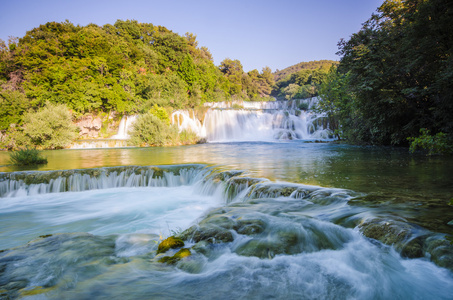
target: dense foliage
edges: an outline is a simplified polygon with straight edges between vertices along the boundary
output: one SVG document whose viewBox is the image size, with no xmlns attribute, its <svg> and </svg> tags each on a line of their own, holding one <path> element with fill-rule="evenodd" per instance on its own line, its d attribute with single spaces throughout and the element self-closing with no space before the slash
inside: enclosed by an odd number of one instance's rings
<svg viewBox="0 0 453 300">
<path fill-rule="evenodd" d="M 326 80 L 326 76 L 331 66 L 337 64 L 338 62 L 326 60 L 322 60 L 320 61 L 302 62 L 284 69 L 285 70 L 278 71 L 274 73 L 274 78 L 276 81 L 272 94 L 273 96 L 287 100 L 294 99 L 301 99 L 316 96 L 318 95 L 318 89 L 320 84 Z"/>
<path fill-rule="evenodd" d="M 156 105 L 170 109 L 194 107 L 208 101 L 221 101 L 233 98 L 238 98 L 246 100 L 268 97 L 274 82 L 269 68 L 264 68 L 262 72 L 255 70 L 247 73 L 242 70 L 242 66 L 238 60 L 225 59 L 219 67 L 214 65 L 211 54 L 206 47 L 198 47 L 195 35 L 188 33 L 183 37 L 164 27 L 146 23 L 118 20 L 115 24 L 76 26 L 68 21 L 62 23 L 50 22 L 28 31 L 21 39 L 13 38 L 6 43 L 0 40 L 0 131 L 11 130 L 11 125 L 22 125 L 24 121 L 22 114 L 30 110 L 35 111 L 49 103 L 66 105 L 77 118 L 87 113 L 102 113 L 114 111 L 120 114 L 146 113 Z"/>
<path fill-rule="evenodd" d="M 326 86 L 322 92 L 322 97 L 333 103 L 335 115 L 343 127 L 342 133 L 351 140 L 359 143 L 405 145 L 410 137 L 417 137 L 422 127 L 436 136 L 442 132 L 443 141 L 452 139 L 453 135 L 453 16 L 453 2 L 449 0 L 387 0 L 378 8 L 377 12 L 363 25 L 362 29 L 347 41 L 343 40 L 339 43 L 339 53 L 342 57 L 337 71 L 333 71 L 326 85 L 336 85 L 330 89 Z M 331 97 L 337 92 L 342 94 L 335 100 Z M 344 78 L 347 82 L 339 85 Z"/>
</svg>

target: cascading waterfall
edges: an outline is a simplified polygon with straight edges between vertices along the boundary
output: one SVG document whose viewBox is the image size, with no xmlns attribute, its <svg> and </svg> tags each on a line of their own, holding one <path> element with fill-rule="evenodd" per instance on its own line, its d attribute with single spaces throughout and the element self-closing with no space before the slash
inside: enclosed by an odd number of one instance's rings
<svg viewBox="0 0 453 300">
<path fill-rule="evenodd" d="M 292 140 L 296 139 L 305 140 L 327 140 L 332 137 L 331 133 L 324 125 L 326 119 L 324 114 L 316 114 L 310 110 L 317 103 L 317 98 L 301 100 L 266 102 L 251 102 L 243 101 L 212 103 L 204 103 L 210 108 L 205 115 L 202 123 L 187 111 L 178 111 L 173 113 L 172 118 L 174 124 L 177 124 L 180 130 L 190 130 L 196 133 L 200 138 L 204 138 L 209 142 L 248 141 L 261 141 Z"/>
<path fill-rule="evenodd" d="M 332 134 L 327 127 L 325 114 L 311 111 L 318 101 L 316 97 L 310 99 L 283 101 L 259 102 L 242 101 L 205 103 L 204 105 L 209 108 L 201 121 L 194 114 L 187 110 L 180 110 L 173 112 L 171 118 L 172 122 L 178 126 L 180 131 L 185 130 L 190 130 L 196 133 L 199 137 L 209 142 L 252 141 L 303 140 L 328 140 L 332 138 Z M 108 139 L 82 140 L 75 142 L 71 147 L 72 149 L 95 148 L 126 147 L 129 138 L 128 131 L 136 119 L 137 115 L 128 116 L 124 115 L 120 122 L 117 134 Z"/>
</svg>

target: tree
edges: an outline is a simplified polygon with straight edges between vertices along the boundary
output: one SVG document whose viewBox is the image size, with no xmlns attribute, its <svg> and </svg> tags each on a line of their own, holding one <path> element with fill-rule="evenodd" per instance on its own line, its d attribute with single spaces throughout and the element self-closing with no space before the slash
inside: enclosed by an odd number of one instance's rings
<svg viewBox="0 0 453 300">
<path fill-rule="evenodd" d="M 339 69 L 342 74 L 350 73 L 349 85 L 356 98 L 354 108 L 361 117 L 362 133 L 359 138 L 361 142 L 377 144 L 407 145 L 407 137 L 417 136 L 420 128 L 426 128 L 435 134 L 443 132 L 452 138 L 453 134 L 453 121 L 451 117 L 453 110 L 453 87 L 451 83 L 453 79 L 453 47 L 453 20 L 451 16 L 453 9 L 453 2 L 446 0 L 431 0 L 427 1 L 409 0 L 403 1 L 387 0 L 379 7 L 377 12 L 363 25 L 362 29 L 347 41 L 342 40 L 339 44 L 341 59 Z"/>
<path fill-rule="evenodd" d="M 349 89 L 349 74 L 343 74 L 339 73 L 336 67 L 332 66 L 327 74 L 325 79 L 319 87 L 319 92 L 320 100 L 317 104 L 316 110 L 327 113 L 329 121 L 329 127 L 334 133 L 338 139 L 342 138 L 346 138 L 350 141 L 356 141 L 357 130 L 360 130 L 360 123 L 353 109 L 354 103 L 354 96 Z M 340 123 L 343 128 L 343 130 L 340 130 Z"/>
</svg>

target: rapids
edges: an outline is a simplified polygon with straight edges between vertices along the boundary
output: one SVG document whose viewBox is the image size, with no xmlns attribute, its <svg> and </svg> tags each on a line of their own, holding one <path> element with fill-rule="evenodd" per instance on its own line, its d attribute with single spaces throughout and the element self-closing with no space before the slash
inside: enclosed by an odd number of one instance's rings
<svg viewBox="0 0 453 300">
<path fill-rule="evenodd" d="M 383 216 L 381 211 L 350 204 L 365 195 L 349 190 L 275 181 L 252 177 L 246 172 L 199 164 L 162 166 L 132 166 L 86 169 L 0 173 L 0 245 L 0 295 L 6 299 L 175 299 L 232 299 L 294 298 L 313 299 L 395 299 L 450 299 L 453 282 L 453 247 L 445 240 L 443 235 L 388 215 L 383 226 L 386 239 L 393 238 L 391 244 L 376 235 L 376 226 Z M 181 237 L 192 254 L 173 264 L 159 262 L 165 254 L 173 255 L 179 248 L 160 255 L 156 252 L 158 244 L 171 234 Z M 413 240 L 422 246 L 414 250 Z M 370 238 L 364 233 L 371 229 Z"/>
</svg>

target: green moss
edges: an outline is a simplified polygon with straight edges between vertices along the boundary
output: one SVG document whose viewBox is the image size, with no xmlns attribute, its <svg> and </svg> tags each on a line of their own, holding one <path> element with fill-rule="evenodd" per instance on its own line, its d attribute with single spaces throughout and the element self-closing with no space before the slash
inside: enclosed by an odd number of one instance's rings
<svg viewBox="0 0 453 300">
<path fill-rule="evenodd" d="M 187 248 L 181 248 L 176 254 L 172 256 L 165 256 L 159 259 L 158 261 L 162 263 L 173 264 L 174 264 L 183 258 L 190 256 L 191 254 L 190 250 Z"/>
<path fill-rule="evenodd" d="M 172 236 L 164 240 L 160 243 L 158 247 L 157 254 L 164 253 L 170 249 L 179 248 L 184 246 L 184 241 L 179 238 Z"/>
</svg>

